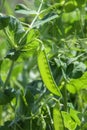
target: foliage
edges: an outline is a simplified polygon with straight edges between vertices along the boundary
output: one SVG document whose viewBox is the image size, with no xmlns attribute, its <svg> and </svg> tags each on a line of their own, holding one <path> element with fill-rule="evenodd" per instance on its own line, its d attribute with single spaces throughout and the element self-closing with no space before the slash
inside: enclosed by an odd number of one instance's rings
<svg viewBox="0 0 87 130">
<path fill-rule="evenodd" d="M 87 41 L 87 29 L 86 25 L 87 21 L 87 0 L 58 0 L 48 0 L 34 0 L 30 6 L 30 2 L 26 0 L 22 3 L 18 3 L 15 8 L 15 13 L 14 13 L 10 3 L 9 5 L 5 0 L 1 0 L 0 3 L 0 41 L 0 130 L 49 130 L 86 130 L 87 128 L 87 80 L 86 82 L 87 76 Z"/>
</svg>

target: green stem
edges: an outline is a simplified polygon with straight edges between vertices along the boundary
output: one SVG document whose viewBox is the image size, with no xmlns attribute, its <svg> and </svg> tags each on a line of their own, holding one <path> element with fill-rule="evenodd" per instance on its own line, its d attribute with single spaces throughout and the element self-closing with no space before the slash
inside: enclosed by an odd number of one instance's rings
<svg viewBox="0 0 87 130">
<path fill-rule="evenodd" d="M 63 98 L 64 106 L 64 110 L 67 111 L 67 92 L 66 87 L 66 83 L 64 83 L 63 90 Z"/>
<path fill-rule="evenodd" d="M 0 13 L 1 12 L 2 12 L 5 1 L 6 0 L 1 1 Z"/>
<path fill-rule="evenodd" d="M 32 118 L 30 121 L 30 130 L 32 130 Z"/>
<path fill-rule="evenodd" d="M 14 61 L 12 61 L 8 74 L 4 84 L 4 89 L 7 85 L 9 80 L 13 69 L 14 63 Z"/>
<path fill-rule="evenodd" d="M 20 40 L 19 43 L 23 42 L 22 41 L 26 36 L 30 30 L 30 28 L 31 30 L 33 26 L 39 15 L 42 7 L 43 1 L 43 0 L 42 1 L 37 12 L 37 14 L 34 18 L 32 22 L 29 27 L 29 29 L 28 29 Z"/>
<path fill-rule="evenodd" d="M 3 59 L 0 59 L 0 79 L 1 77 L 1 65 L 3 61 Z"/>
<path fill-rule="evenodd" d="M 82 15 L 83 11 L 82 9 L 80 12 L 80 25 L 83 38 L 85 37 L 85 36 L 83 28 L 83 19 L 84 21 L 83 17 L 83 13 Z"/>
<path fill-rule="evenodd" d="M 0 106 L 0 127 L 2 125 L 3 121 L 2 120 L 2 116 L 3 108 L 4 107 Z"/>
</svg>

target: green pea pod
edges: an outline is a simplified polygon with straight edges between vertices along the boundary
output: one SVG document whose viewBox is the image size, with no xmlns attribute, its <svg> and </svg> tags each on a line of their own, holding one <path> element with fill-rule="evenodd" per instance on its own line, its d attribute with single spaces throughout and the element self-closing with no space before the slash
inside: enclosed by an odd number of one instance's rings
<svg viewBox="0 0 87 130">
<path fill-rule="evenodd" d="M 41 76 L 44 83 L 49 91 L 58 96 L 61 96 L 61 93 L 55 82 L 51 72 L 47 57 L 45 51 L 46 50 L 42 50 L 38 55 L 38 65 Z"/>
<path fill-rule="evenodd" d="M 64 125 L 62 115 L 60 110 L 59 109 L 59 105 L 57 103 L 53 109 L 53 116 L 54 126 L 55 130 L 64 130 Z"/>
</svg>

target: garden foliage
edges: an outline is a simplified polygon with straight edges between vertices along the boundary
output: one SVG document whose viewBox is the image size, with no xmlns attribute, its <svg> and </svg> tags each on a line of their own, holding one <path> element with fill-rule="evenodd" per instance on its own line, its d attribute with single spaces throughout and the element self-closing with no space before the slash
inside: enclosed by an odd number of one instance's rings
<svg viewBox="0 0 87 130">
<path fill-rule="evenodd" d="M 36 0 L 32 1 L 32 3 L 27 0 L 23 2 L 16 4 L 14 11 L 11 4 L 8 2 L 12 2 L 12 1 L 1 0 L 0 3 L 0 130 L 87 130 L 87 26 L 86 28 L 87 20 L 87 0 Z"/>
</svg>

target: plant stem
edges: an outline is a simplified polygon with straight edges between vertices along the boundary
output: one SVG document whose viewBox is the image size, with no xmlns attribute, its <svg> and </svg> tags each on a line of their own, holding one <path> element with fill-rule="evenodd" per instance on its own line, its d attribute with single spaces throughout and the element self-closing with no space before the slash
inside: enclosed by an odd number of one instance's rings
<svg viewBox="0 0 87 130">
<path fill-rule="evenodd" d="M 31 30 L 33 26 L 39 15 L 42 7 L 43 1 L 43 0 L 42 1 L 37 12 L 37 14 L 30 25 L 28 30 L 27 30 L 23 36 L 20 40 L 19 43 L 23 42 L 22 41 L 26 36 L 30 30 L 30 28 Z"/>
<path fill-rule="evenodd" d="M 67 111 L 67 92 L 66 87 L 66 83 L 65 81 L 63 88 L 63 98 L 64 106 L 64 110 Z"/>
<path fill-rule="evenodd" d="M 7 85 L 9 80 L 13 69 L 14 63 L 14 61 L 12 61 L 8 74 L 4 84 L 4 89 Z"/>
<path fill-rule="evenodd" d="M 3 61 L 4 60 L 0 59 L 0 79 L 1 77 L 1 65 Z"/>
<path fill-rule="evenodd" d="M 0 107 L 0 126 L 1 126 L 3 121 L 2 120 L 2 113 L 3 109 L 1 105 Z"/>
<path fill-rule="evenodd" d="M 6 0 L 1 1 L 0 13 L 1 12 L 2 12 L 5 1 Z"/>
<path fill-rule="evenodd" d="M 32 118 L 30 121 L 30 130 L 32 130 Z"/>
</svg>

